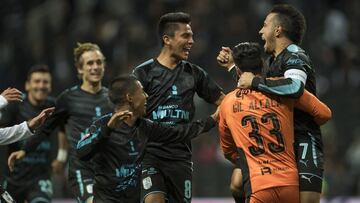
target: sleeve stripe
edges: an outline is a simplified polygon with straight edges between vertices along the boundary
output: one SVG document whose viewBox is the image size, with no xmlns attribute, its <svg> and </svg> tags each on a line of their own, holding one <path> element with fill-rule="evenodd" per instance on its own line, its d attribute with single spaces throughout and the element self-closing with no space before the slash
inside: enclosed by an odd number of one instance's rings
<svg viewBox="0 0 360 203">
<path fill-rule="evenodd" d="M 99 133 L 99 131 L 97 132 L 91 135 L 93 136 L 89 137 L 84 138 L 86 139 L 82 139 L 78 142 L 77 146 L 77 149 L 79 149 L 85 146 L 86 145 L 90 144 L 96 137 L 97 139 L 97 137 Z"/>
<path fill-rule="evenodd" d="M 273 93 L 279 95 L 289 95 L 298 93 L 302 86 L 302 81 L 297 79 L 293 79 L 292 78 L 291 83 L 284 85 L 271 87 L 261 84 L 260 83 L 258 89 L 262 91 Z"/>
</svg>

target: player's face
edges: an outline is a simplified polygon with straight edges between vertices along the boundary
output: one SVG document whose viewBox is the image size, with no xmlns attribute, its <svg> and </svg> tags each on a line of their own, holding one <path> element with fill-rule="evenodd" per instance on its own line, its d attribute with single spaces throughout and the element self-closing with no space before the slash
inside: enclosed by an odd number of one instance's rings
<svg viewBox="0 0 360 203">
<path fill-rule="evenodd" d="M 38 102 L 41 102 L 45 100 L 48 96 L 51 90 L 51 77 L 49 73 L 41 72 L 35 72 L 31 74 L 30 80 L 26 82 L 25 87 L 25 88 L 28 93 L 29 98 Z"/>
<path fill-rule="evenodd" d="M 179 23 L 178 26 L 177 30 L 175 32 L 173 37 L 169 37 L 170 47 L 171 53 L 172 51 L 172 56 L 179 60 L 184 60 L 188 59 L 189 54 L 192 46 L 194 42 L 193 37 L 193 33 L 190 25 L 189 24 Z"/>
<path fill-rule="evenodd" d="M 264 24 L 259 33 L 260 34 L 262 39 L 265 42 L 264 47 L 265 52 L 270 54 L 274 53 L 275 49 L 275 29 L 274 16 L 277 14 L 271 13 L 269 14 L 268 14 L 264 22 Z"/>
<path fill-rule="evenodd" d="M 147 98 L 148 96 L 143 89 L 143 88 L 140 82 L 138 81 L 137 80 L 136 85 L 137 87 L 135 92 L 134 92 L 132 96 L 133 96 L 133 107 L 136 114 L 140 117 L 144 116 L 146 113 Z"/>
<path fill-rule="evenodd" d="M 99 51 L 97 50 L 95 51 L 88 51 L 83 53 L 81 57 L 82 63 L 83 61 L 82 66 L 78 71 L 82 76 L 82 80 L 87 82 L 94 83 L 99 83 L 102 79 L 104 75 L 105 63 L 103 54 Z"/>
</svg>

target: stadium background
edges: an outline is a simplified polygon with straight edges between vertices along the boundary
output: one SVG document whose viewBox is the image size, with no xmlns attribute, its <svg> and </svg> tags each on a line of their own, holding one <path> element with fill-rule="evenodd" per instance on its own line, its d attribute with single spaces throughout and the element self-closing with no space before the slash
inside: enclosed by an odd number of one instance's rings
<svg viewBox="0 0 360 203">
<path fill-rule="evenodd" d="M 107 65 L 104 82 L 105 86 L 110 78 L 120 73 L 130 73 L 135 66 L 148 59 L 157 55 L 160 48 L 156 28 L 159 17 L 166 12 L 183 11 L 191 14 L 195 43 L 191 51 L 189 60 L 201 66 L 228 92 L 234 85 L 230 75 L 216 64 L 216 57 L 222 45 L 231 46 L 244 41 L 255 41 L 262 44 L 258 32 L 268 11 L 274 3 L 290 3 L 302 11 L 306 18 L 308 27 L 302 47 L 307 51 L 312 59 L 317 73 L 318 96 L 329 105 L 333 112 L 333 119 L 323 127 L 323 136 L 326 158 L 325 171 L 324 200 L 339 196 L 360 196 L 360 190 L 360 76 L 359 43 L 360 29 L 359 23 L 360 15 L 360 1 L 354 0 L 299 0 L 281 1 L 259 0 L 151 0 L 33 0 L 29 1 L 17 0 L 0 0 L 0 91 L 10 86 L 23 90 L 27 71 L 33 64 L 48 64 L 53 75 L 53 97 L 66 88 L 78 84 L 72 53 L 77 42 L 93 42 L 99 45 L 107 59 Z M 222 156 L 219 150 L 216 129 L 193 142 L 194 178 L 193 197 L 231 197 L 228 188 L 232 167 Z M 55 197 L 59 199 L 71 197 L 64 181 L 64 175 L 54 176 Z M 204 105 L 202 100 L 197 99 L 197 117 L 209 114 L 215 109 L 209 105 Z M 5 154 L 3 148 L 0 155 L 4 159 Z M 1 162 L 1 166 L 5 167 L 5 162 Z"/>
</svg>

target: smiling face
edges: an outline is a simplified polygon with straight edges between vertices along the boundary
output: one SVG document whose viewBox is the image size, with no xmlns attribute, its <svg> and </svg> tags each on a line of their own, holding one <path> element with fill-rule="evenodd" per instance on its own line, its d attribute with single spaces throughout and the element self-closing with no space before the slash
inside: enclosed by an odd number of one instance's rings
<svg viewBox="0 0 360 203">
<path fill-rule="evenodd" d="M 51 91 L 51 77 L 50 73 L 46 72 L 33 72 L 28 80 L 25 85 L 25 88 L 28 93 L 28 98 L 29 96 L 30 101 L 35 101 L 33 102 L 39 103 L 43 102 L 48 96 Z"/>
<path fill-rule="evenodd" d="M 273 54 L 275 50 L 276 44 L 275 40 L 276 38 L 276 30 L 278 26 L 275 25 L 275 19 L 277 14 L 273 13 L 269 13 L 271 14 L 268 14 L 264 22 L 264 24 L 259 33 L 260 34 L 262 39 L 265 42 L 264 47 L 265 52 L 269 54 Z"/>
<path fill-rule="evenodd" d="M 103 54 L 99 51 L 97 50 L 93 50 L 95 51 L 88 51 L 84 52 L 81 56 L 82 66 L 78 69 L 78 73 L 81 75 L 83 82 L 94 83 L 100 83 L 104 75 L 105 66 L 105 62 Z"/>
<path fill-rule="evenodd" d="M 181 60 L 187 60 L 192 46 L 194 42 L 193 37 L 193 33 L 190 24 L 181 23 L 177 23 L 177 28 L 174 33 L 174 36 L 167 36 L 166 43 L 168 46 L 172 56 L 180 61 Z"/>
</svg>

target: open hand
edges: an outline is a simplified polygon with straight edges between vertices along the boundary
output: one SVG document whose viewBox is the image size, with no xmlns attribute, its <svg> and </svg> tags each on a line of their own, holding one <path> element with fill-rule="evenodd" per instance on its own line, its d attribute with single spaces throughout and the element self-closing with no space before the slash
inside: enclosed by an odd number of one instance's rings
<svg viewBox="0 0 360 203">
<path fill-rule="evenodd" d="M 41 125 L 45 120 L 47 118 L 54 112 L 55 108 L 56 107 L 49 107 L 51 108 L 44 109 L 40 114 L 29 121 L 28 120 L 28 125 L 30 129 L 34 129 Z"/>
<path fill-rule="evenodd" d="M 8 88 L 2 92 L 1 95 L 9 102 L 16 101 L 20 101 L 21 103 L 22 99 L 22 92 L 15 88 Z"/>
<path fill-rule="evenodd" d="M 118 121 L 122 121 L 133 116 L 133 113 L 127 110 L 125 111 L 119 111 L 114 113 L 108 122 L 107 125 L 110 128 L 115 128 L 116 124 L 117 126 Z"/>
</svg>

